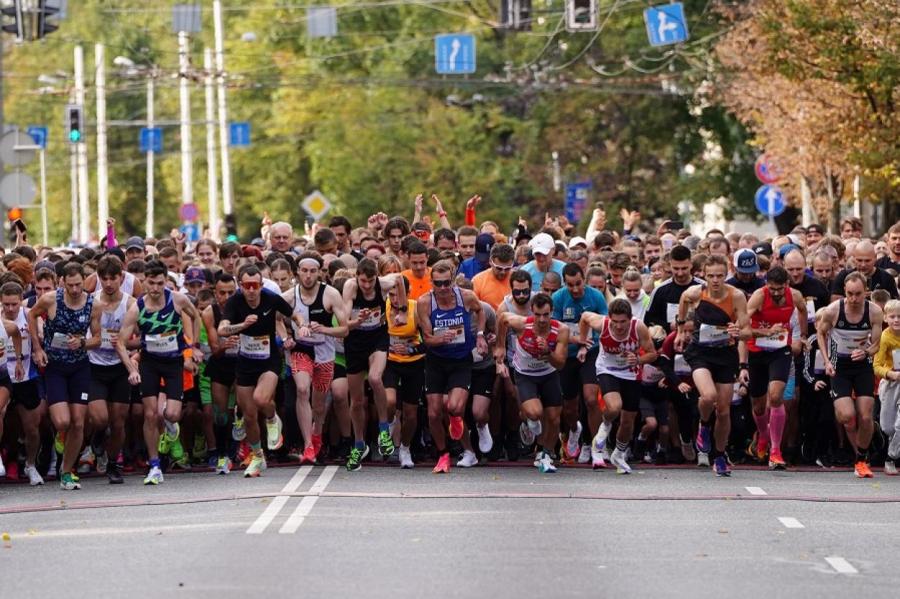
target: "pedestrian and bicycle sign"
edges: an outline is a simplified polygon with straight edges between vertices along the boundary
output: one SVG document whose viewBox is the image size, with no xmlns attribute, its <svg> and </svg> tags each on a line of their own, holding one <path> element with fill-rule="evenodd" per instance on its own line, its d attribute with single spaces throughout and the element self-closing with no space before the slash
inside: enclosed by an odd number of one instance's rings
<svg viewBox="0 0 900 599">
<path fill-rule="evenodd" d="M 162 152 L 163 142 L 163 132 L 161 128 L 157 127 L 149 128 L 145 127 L 140 129 L 140 136 L 139 140 L 140 152 L 145 154 L 149 152 L 160 153 Z"/>
<path fill-rule="evenodd" d="M 27 133 L 31 136 L 34 141 L 34 144 L 41 147 L 42 149 L 46 149 L 48 136 L 48 128 L 43 126 L 31 126 L 27 128 Z"/>
<path fill-rule="evenodd" d="M 781 215 L 786 210 L 786 201 L 784 193 L 778 186 L 772 185 L 763 185 L 757 191 L 755 195 L 755 206 L 760 213 L 765 216 L 771 218 Z"/>
<path fill-rule="evenodd" d="M 649 8 L 644 11 L 644 17 L 650 45 L 655 46 L 664 46 L 684 42 L 689 38 L 688 28 L 683 6 L 681 2 L 674 2 L 669 4 L 661 5 Z"/>
<path fill-rule="evenodd" d="M 437 73 L 447 75 L 476 73 L 476 48 L 474 35 L 468 34 L 443 34 L 435 36 L 435 68 Z"/>
</svg>

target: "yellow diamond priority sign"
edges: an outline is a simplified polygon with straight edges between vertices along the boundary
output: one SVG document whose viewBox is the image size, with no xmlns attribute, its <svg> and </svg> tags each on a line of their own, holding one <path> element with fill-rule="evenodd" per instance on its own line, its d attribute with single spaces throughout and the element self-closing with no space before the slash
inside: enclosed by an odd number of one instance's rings
<svg viewBox="0 0 900 599">
<path fill-rule="evenodd" d="M 316 220 L 320 219 L 332 208 L 332 204 L 328 198 L 318 190 L 316 190 L 306 196 L 301 205 L 308 215 L 312 217 Z"/>
</svg>

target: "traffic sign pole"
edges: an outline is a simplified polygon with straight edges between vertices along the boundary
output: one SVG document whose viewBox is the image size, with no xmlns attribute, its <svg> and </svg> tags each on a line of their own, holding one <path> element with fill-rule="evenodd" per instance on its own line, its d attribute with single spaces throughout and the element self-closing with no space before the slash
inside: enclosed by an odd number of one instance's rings
<svg viewBox="0 0 900 599">
<path fill-rule="evenodd" d="M 152 237 L 155 226 L 154 220 L 155 172 L 155 156 L 154 149 L 151 145 L 147 152 L 146 194 L 147 194 L 146 209 L 145 232 L 147 238 Z M 147 80 L 147 127 L 152 130 L 154 126 L 155 80 L 155 74 L 151 73 Z"/>
</svg>

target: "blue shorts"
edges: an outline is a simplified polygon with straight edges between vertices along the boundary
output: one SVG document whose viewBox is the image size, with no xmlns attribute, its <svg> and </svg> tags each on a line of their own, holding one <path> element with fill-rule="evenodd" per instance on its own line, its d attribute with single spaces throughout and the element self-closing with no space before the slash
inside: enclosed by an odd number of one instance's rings
<svg viewBox="0 0 900 599">
<path fill-rule="evenodd" d="M 82 360 L 72 363 L 60 363 L 49 360 L 44 375 L 48 405 L 52 405 L 63 402 L 87 405 L 88 401 L 91 376 L 90 364 L 87 356 Z"/>
</svg>

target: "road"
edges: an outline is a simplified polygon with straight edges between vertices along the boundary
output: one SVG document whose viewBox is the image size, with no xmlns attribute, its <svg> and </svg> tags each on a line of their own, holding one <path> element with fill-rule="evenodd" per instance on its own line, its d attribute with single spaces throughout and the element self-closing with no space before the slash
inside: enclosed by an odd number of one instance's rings
<svg viewBox="0 0 900 599">
<path fill-rule="evenodd" d="M 717 479 L 706 470 L 668 468 L 637 470 L 629 476 L 570 467 L 548 476 L 524 466 L 454 469 L 449 476 L 435 476 L 425 466 L 409 471 L 375 465 L 352 474 L 339 467 L 272 468 L 257 480 L 203 473 L 173 474 L 159 488 L 145 488 L 134 475 L 121 487 L 110 487 L 103 478 L 85 479 L 79 492 L 5 484 L 0 487 L 0 529 L 11 536 L 0 553 L 4 597 L 190 597 L 303 596 L 390 593 L 391 598 L 468 596 L 485 597 L 563 596 L 570 597 L 806 597 L 891 596 L 900 586 L 896 558 L 900 535 L 900 480 L 877 473 L 873 480 L 856 480 L 847 472 L 771 472 L 739 470 L 729 479 Z"/>
</svg>

